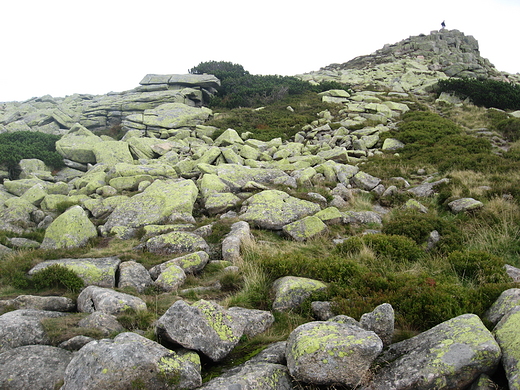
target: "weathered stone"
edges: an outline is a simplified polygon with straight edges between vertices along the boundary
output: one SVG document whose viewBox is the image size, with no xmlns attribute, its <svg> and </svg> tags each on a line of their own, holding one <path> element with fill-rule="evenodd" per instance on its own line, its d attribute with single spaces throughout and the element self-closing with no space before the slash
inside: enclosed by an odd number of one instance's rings
<svg viewBox="0 0 520 390">
<path fill-rule="evenodd" d="M 41 245 L 41 249 L 49 249 L 72 248 L 84 246 L 91 238 L 95 238 L 98 234 L 95 226 L 88 218 L 85 211 L 79 206 L 73 206 L 53 221 L 46 231 L 44 239 Z"/>
<path fill-rule="evenodd" d="M 15 310 L 6 313 L 0 316 L 0 354 L 9 350 L 26 345 L 50 344 L 50 340 L 46 333 L 40 320 L 47 318 L 56 318 L 66 315 L 65 313 L 39 310 Z"/>
<path fill-rule="evenodd" d="M 101 138 L 97 136 L 80 124 L 75 124 L 68 132 L 68 133 L 60 138 L 56 143 L 56 151 L 61 154 L 65 158 L 76 162 L 85 163 L 96 163 L 96 158 L 93 149 L 96 144 L 103 142 Z"/>
<path fill-rule="evenodd" d="M 59 348 L 62 348 L 71 351 L 77 351 L 81 349 L 82 347 L 90 342 L 95 340 L 94 338 L 81 335 L 77 335 L 79 336 L 75 336 L 70 339 L 63 342 L 58 345 Z"/>
<path fill-rule="evenodd" d="M 11 305 L 17 309 L 29 309 L 51 311 L 64 312 L 68 312 L 76 310 L 76 305 L 74 301 L 70 298 L 57 296 L 42 296 L 24 295 L 20 295 L 15 298 L 11 300 Z"/>
<path fill-rule="evenodd" d="M 114 165 L 117 163 L 133 163 L 133 158 L 131 154 L 127 143 L 118 141 L 105 141 L 95 144 L 92 149 L 95 156 L 97 164 L 98 163 L 106 164 L 110 165 Z"/>
<path fill-rule="evenodd" d="M 38 264 L 27 273 L 31 275 L 45 268 L 55 264 L 63 266 L 75 272 L 84 282 L 86 286 L 93 285 L 101 287 L 115 287 L 115 282 L 116 274 L 120 261 L 117 257 L 109 257 L 105 258 L 91 258 L 69 259 L 50 260 L 44 261 Z"/>
<path fill-rule="evenodd" d="M 316 280 L 301 277 L 287 276 L 277 279 L 274 283 L 272 288 L 275 294 L 275 298 L 272 307 L 274 311 L 285 311 L 293 309 L 297 307 L 307 298 L 311 296 L 313 292 L 317 292 L 326 288 L 326 286 L 323 282 Z"/>
<path fill-rule="evenodd" d="M 0 365 L 2 369 L 0 372 L 0 388 L 12 390 L 45 390 L 58 388 L 62 382 L 66 368 L 73 356 L 72 353 L 63 349 L 44 345 L 29 345 L 19 347 L 0 354 Z"/>
<path fill-rule="evenodd" d="M 274 323 L 275 319 L 271 312 L 262 310 L 248 309 L 240 307 L 232 307 L 227 310 L 232 313 L 243 317 L 247 324 L 244 330 L 244 335 L 251 338 L 266 331 Z"/>
<path fill-rule="evenodd" d="M 483 207 L 483 203 L 472 198 L 461 198 L 448 203 L 448 207 L 452 210 L 451 211 L 457 214 L 463 212 L 475 211 Z"/>
<path fill-rule="evenodd" d="M 172 265 L 176 265 L 180 267 L 184 272 L 188 274 L 192 274 L 197 273 L 203 270 L 209 260 L 209 256 L 207 252 L 203 251 L 198 251 L 182 256 L 178 257 L 150 268 L 149 273 L 152 278 L 155 279 L 165 270 Z"/>
<path fill-rule="evenodd" d="M 364 172 L 358 172 L 353 176 L 351 180 L 353 184 L 362 189 L 368 191 L 372 190 L 375 187 L 380 183 L 380 179 L 372 176 Z"/>
<path fill-rule="evenodd" d="M 366 374 L 371 364 L 381 351 L 384 346 L 378 336 L 373 332 L 357 327 L 329 321 L 315 321 L 298 326 L 289 336 L 286 350 L 287 366 L 291 375 L 297 380 L 312 384 L 327 385 L 337 384 L 354 387 L 360 383 Z"/>
<path fill-rule="evenodd" d="M 93 313 L 95 311 L 101 311 L 110 314 L 118 314 L 128 309 L 132 309 L 136 311 L 147 309 L 146 304 L 143 300 L 135 296 L 115 291 L 111 289 L 94 286 L 88 286 L 79 294 L 77 301 L 77 308 L 79 312 Z"/>
<path fill-rule="evenodd" d="M 305 241 L 313 238 L 322 234 L 327 231 L 327 227 L 323 221 L 316 216 L 308 216 L 299 220 L 283 226 L 282 230 L 286 235 L 290 237 L 296 241 Z"/>
<path fill-rule="evenodd" d="M 200 360 L 196 354 L 191 352 L 183 353 L 172 351 L 155 342 L 134 333 L 127 332 L 119 334 L 113 340 L 105 339 L 92 342 L 86 345 L 76 354 L 67 367 L 62 390 L 86 390 L 109 389 L 119 390 L 141 388 L 151 388 L 159 390 L 174 389 L 193 389 L 199 387 L 202 383 L 200 372 Z"/>
<path fill-rule="evenodd" d="M 502 364 L 504 368 L 510 389 L 520 389 L 520 352 L 518 335 L 518 331 L 520 324 L 520 307 L 516 306 L 505 314 L 496 325 L 493 332 L 502 352 Z"/>
<path fill-rule="evenodd" d="M 246 327 L 246 321 L 240 316 L 226 310 L 217 304 L 203 300 L 198 301 L 190 306 L 185 302 L 181 300 L 175 302 L 157 322 L 157 333 L 159 337 L 164 337 L 189 349 L 200 351 L 214 361 L 219 361 L 229 354 L 239 341 Z"/>
<path fill-rule="evenodd" d="M 242 200 L 238 197 L 232 193 L 220 193 L 214 192 L 207 195 L 204 202 L 204 206 L 206 210 L 210 215 L 214 215 L 224 213 L 236 207 L 237 204 Z"/>
<path fill-rule="evenodd" d="M 318 320 L 324 321 L 329 320 L 329 319 L 334 317 L 334 314 L 332 308 L 332 303 L 327 301 L 315 301 L 311 303 L 311 308 L 314 315 Z"/>
<path fill-rule="evenodd" d="M 121 332 L 124 330 L 123 326 L 119 323 L 114 315 L 99 311 L 95 311 L 80 321 L 79 320 L 78 326 L 80 327 L 98 329 L 104 336 L 108 336 L 111 334 Z"/>
<path fill-rule="evenodd" d="M 382 224 L 382 217 L 377 213 L 373 211 L 364 211 L 356 212 L 348 211 L 343 213 L 344 217 L 343 218 L 343 223 L 346 224 L 352 223 L 355 224 L 367 224 L 371 223 L 376 224 Z"/>
<path fill-rule="evenodd" d="M 499 322 L 501 318 L 516 307 L 520 305 L 520 288 L 512 288 L 506 290 L 502 292 L 498 298 L 485 313 L 485 318 L 490 322 L 495 325 Z"/>
<path fill-rule="evenodd" d="M 314 214 L 320 210 L 319 205 L 311 202 L 295 198 L 282 191 L 274 190 L 266 190 L 252 196 L 246 200 L 240 214 L 240 219 L 259 226 L 266 229 L 281 230 L 283 226 L 295 221 L 308 215 Z"/>
<path fill-rule="evenodd" d="M 227 390 L 231 389 L 250 390 L 290 390 L 294 388 L 292 384 L 291 378 L 286 367 L 280 364 L 276 364 L 263 362 L 244 364 L 228 371 L 222 375 L 207 382 L 200 390 Z"/>
<path fill-rule="evenodd" d="M 379 337 L 383 343 L 384 348 L 385 347 L 391 344 L 394 331 L 394 311 L 391 305 L 387 303 L 385 303 L 376 307 L 372 312 L 363 314 L 360 319 L 361 328 L 375 332 Z"/>
<path fill-rule="evenodd" d="M 177 290 L 184 282 L 186 278 L 186 274 L 182 268 L 175 264 L 171 264 L 164 268 L 155 281 L 154 284 L 158 287 L 165 291 L 173 291 Z"/>
<path fill-rule="evenodd" d="M 147 126 L 154 127 L 159 127 L 169 129 L 175 129 L 185 127 L 200 125 L 212 115 L 212 111 L 210 109 L 203 107 L 199 108 L 193 107 L 180 103 L 165 103 L 153 109 L 145 110 L 142 118 L 142 123 Z"/>
<path fill-rule="evenodd" d="M 148 271 L 143 265 L 134 261 L 128 261 L 122 262 L 119 266 L 119 276 L 118 287 L 121 288 L 129 287 L 137 289 L 135 291 L 142 293 L 145 289 L 153 284 L 153 281 Z"/>
<path fill-rule="evenodd" d="M 135 230 L 140 227 L 151 224 L 170 223 L 178 219 L 189 220 L 193 219 L 192 214 L 193 208 L 198 192 L 196 185 L 190 180 L 179 180 L 181 181 L 169 180 L 163 181 L 157 180 L 148 187 L 142 193 L 135 195 L 116 207 L 109 217 L 105 225 L 105 229 L 109 232 L 115 233 L 122 238 L 127 238 L 135 233 Z"/>
<path fill-rule="evenodd" d="M 181 231 L 174 231 L 172 232 L 153 237 L 148 240 L 145 245 L 147 250 L 154 253 L 167 254 L 177 254 L 201 251 L 209 252 L 209 247 L 206 241 L 201 237 L 194 233 Z"/>
<path fill-rule="evenodd" d="M 446 321 L 429 330 L 407 340 L 394 344 L 378 358 L 378 361 L 390 362 L 376 373 L 367 389 L 379 389 L 383 388 L 402 389 L 425 389 L 434 387 L 460 389 L 472 383 L 481 373 L 494 371 L 499 361 L 501 354 L 500 348 L 490 332 L 486 328 L 478 317 L 472 314 L 465 314 Z"/>
<path fill-rule="evenodd" d="M 248 363 L 253 363 L 262 362 L 286 365 L 286 361 L 285 354 L 287 342 L 285 341 L 280 341 L 267 346 L 267 347 L 248 361 Z"/>
<path fill-rule="evenodd" d="M 16 197 L 6 199 L 5 204 L 6 208 L 0 210 L 0 229 L 12 232 L 17 234 L 21 234 L 30 229 L 36 226 L 35 222 L 31 219 L 32 214 L 37 208 L 31 203 L 24 199 Z"/>
<path fill-rule="evenodd" d="M 231 227 L 231 231 L 227 234 L 222 241 L 222 259 L 228 261 L 232 262 L 236 262 L 240 257 L 240 251 L 242 246 L 252 241 L 252 237 L 250 227 L 248 223 L 244 221 L 234 222 Z"/>
</svg>

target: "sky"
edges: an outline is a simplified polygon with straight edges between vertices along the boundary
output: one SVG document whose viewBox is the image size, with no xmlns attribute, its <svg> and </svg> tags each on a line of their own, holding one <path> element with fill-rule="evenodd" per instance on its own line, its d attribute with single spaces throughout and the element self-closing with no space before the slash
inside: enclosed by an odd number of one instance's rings
<svg viewBox="0 0 520 390">
<path fill-rule="evenodd" d="M 447 29 L 456 29 L 479 40 L 480 55 L 489 59 L 499 71 L 520 73 L 518 18 L 520 14 L 520 0 L 369 0 L 324 0 L 320 1 L 270 0 L 256 1 L 218 0 L 2 0 L 0 30 L 1 41 L 0 80 L 0 101 L 21 101 L 49 94 L 55 97 L 62 97 L 76 93 L 103 94 L 134 89 L 146 74 L 182 74 L 202 62 L 214 60 L 240 64 L 252 74 L 294 75 L 315 71 L 332 63 L 344 63 L 358 56 L 372 53 L 387 44 L 393 44 L 409 37 L 440 29 L 444 19 Z"/>
</svg>

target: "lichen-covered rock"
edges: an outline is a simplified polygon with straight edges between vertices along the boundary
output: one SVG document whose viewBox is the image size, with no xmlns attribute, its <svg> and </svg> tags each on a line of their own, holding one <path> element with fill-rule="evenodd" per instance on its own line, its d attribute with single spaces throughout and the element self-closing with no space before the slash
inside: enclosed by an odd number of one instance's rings
<svg viewBox="0 0 520 390">
<path fill-rule="evenodd" d="M 294 388 L 292 384 L 291 378 L 286 367 L 280 364 L 276 364 L 263 362 L 245 364 L 228 371 L 218 377 L 211 380 L 199 389 L 202 390 L 227 390 L 231 389 L 250 390 L 290 390 Z"/>
<path fill-rule="evenodd" d="M 98 234 L 95 225 L 89 219 L 84 209 L 79 206 L 73 206 L 54 220 L 46 230 L 44 239 L 41 245 L 41 249 L 51 249 L 72 248 L 84 246 L 91 238 L 95 238 Z"/>
<path fill-rule="evenodd" d="M 192 253 L 178 257 L 163 263 L 157 265 L 153 267 L 148 271 L 152 279 L 156 279 L 164 270 L 172 265 L 176 265 L 180 267 L 186 274 L 192 274 L 200 272 L 205 267 L 209 260 L 209 256 L 207 252 L 203 251 L 198 251 L 193 253 Z"/>
<path fill-rule="evenodd" d="M 157 322 L 156 332 L 158 336 L 179 344 L 186 348 L 199 351 L 214 361 L 222 360 L 236 346 L 243 334 L 246 327 L 246 321 L 240 316 L 226 310 L 218 304 L 204 300 L 200 300 L 191 305 L 180 300 L 175 302 Z"/>
<path fill-rule="evenodd" d="M 493 332 L 502 352 L 502 362 L 508 381 L 509 389 L 520 389 L 520 339 L 519 335 L 520 323 L 520 307 L 517 306 L 506 313 L 496 325 Z"/>
<path fill-rule="evenodd" d="M 201 251 L 209 252 L 209 246 L 203 238 L 194 233 L 182 231 L 175 231 L 154 237 L 153 237 L 148 240 L 145 245 L 147 250 L 154 253 L 165 254 L 177 254 Z"/>
<path fill-rule="evenodd" d="M 448 203 L 448 207 L 450 208 L 452 212 L 458 214 L 458 213 L 472 211 L 477 210 L 483 207 L 483 203 L 472 198 L 461 198 Z"/>
<path fill-rule="evenodd" d="M 149 127 L 159 127 L 169 129 L 174 129 L 199 125 L 208 119 L 212 115 L 212 111 L 210 109 L 203 107 L 191 107 L 182 103 L 166 103 L 152 109 L 145 110 L 142 116 L 142 123 Z"/>
<path fill-rule="evenodd" d="M 65 267 L 75 272 L 84 282 L 86 286 L 93 285 L 101 287 L 115 287 L 116 277 L 116 273 L 121 260 L 116 257 L 108 257 L 106 258 L 91 258 L 69 259 L 49 260 L 41 262 L 31 269 L 28 273 L 30 275 L 52 265 L 57 264 Z"/>
<path fill-rule="evenodd" d="M 115 233 L 122 238 L 128 238 L 134 234 L 136 229 L 145 225 L 156 224 L 171 223 L 178 219 L 183 220 L 193 220 L 192 213 L 194 205 L 198 192 L 196 185 L 190 180 L 156 180 L 141 193 L 133 196 L 117 206 L 110 215 L 105 225 L 106 231 Z"/>
<path fill-rule="evenodd" d="M 492 372 L 499 362 L 501 354 L 500 348 L 492 335 L 477 316 L 472 314 L 465 314 L 444 322 L 410 339 L 391 345 L 377 360 L 383 362 L 389 362 L 376 373 L 367 389 L 372 390 L 386 388 L 397 389 L 424 389 L 439 388 L 460 389 L 472 383 L 481 373 Z"/>
<path fill-rule="evenodd" d="M 88 316 L 79 321 L 78 326 L 85 328 L 91 328 L 99 330 L 105 336 L 109 336 L 110 334 L 122 332 L 124 330 L 123 326 L 119 323 L 114 315 L 99 311 L 95 311 Z"/>
<path fill-rule="evenodd" d="M 296 241 L 305 241 L 309 239 L 313 238 L 327 231 L 327 227 L 323 221 L 316 216 L 308 216 L 299 220 L 286 225 L 282 229 L 285 234 L 290 237 Z"/>
<path fill-rule="evenodd" d="M 46 344 L 50 344 L 50 340 L 47 335 L 40 321 L 46 318 L 56 318 L 66 315 L 65 313 L 40 310 L 31 310 L 21 309 L 8 312 L 0 316 L 0 354 L 11 349 L 26 345 Z"/>
<path fill-rule="evenodd" d="M 196 353 L 177 353 L 164 347 L 157 343 L 134 333 L 127 332 L 119 334 L 113 340 L 107 339 L 93 341 L 81 348 L 68 365 L 65 374 L 62 390 L 88 390 L 107 389 L 120 390 L 146 388 L 161 389 L 193 389 L 199 387 L 202 383 L 200 373 L 200 361 Z"/>
<path fill-rule="evenodd" d="M 359 188 L 363 189 L 364 190 L 369 191 L 373 189 L 379 184 L 381 180 L 364 172 L 360 171 L 353 176 L 351 180 L 352 183 Z"/>
<path fill-rule="evenodd" d="M 21 295 L 11 300 L 11 305 L 17 309 L 29 309 L 50 311 L 67 312 L 73 311 L 76 309 L 76 305 L 74 301 L 70 298 L 58 296 L 41 296 L 25 295 Z"/>
<path fill-rule="evenodd" d="M 222 259 L 226 261 L 235 262 L 240 258 L 240 253 L 241 247 L 251 241 L 252 237 L 249 224 L 244 221 L 239 221 L 232 224 L 230 232 L 226 235 L 222 241 Z"/>
<path fill-rule="evenodd" d="M 334 317 L 334 313 L 332 309 L 332 302 L 326 301 L 313 301 L 311 304 L 311 309 L 313 313 L 315 318 L 322 321 L 329 320 L 329 319 Z"/>
<path fill-rule="evenodd" d="M 285 311 L 293 309 L 297 307 L 314 292 L 322 290 L 328 287 L 323 282 L 307 278 L 290 276 L 288 276 L 277 279 L 274 283 L 272 288 L 275 294 L 275 298 L 272 307 L 274 311 Z"/>
<path fill-rule="evenodd" d="M 351 223 L 356 224 L 382 224 L 382 217 L 377 213 L 373 211 L 361 211 L 357 212 L 351 211 L 347 211 L 343 213 L 344 217 L 343 218 L 343 224 L 349 224 Z"/>
<path fill-rule="evenodd" d="M 138 297 L 115 291 L 111 289 L 94 286 L 87 286 L 79 295 L 77 301 L 77 308 L 79 312 L 93 313 L 95 311 L 101 311 L 110 314 L 118 314 L 128 309 L 132 309 L 136 311 L 147 309 L 146 303 Z"/>
<path fill-rule="evenodd" d="M 133 158 L 130 152 L 128 144 L 126 142 L 114 141 L 105 141 L 95 144 L 92 149 L 95 156 L 97 163 L 112 165 L 123 162 L 124 163 L 133 163 Z"/>
<path fill-rule="evenodd" d="M 277 180 L 290 178 L 290 176 L 282 170 L 278 169 L 254 168 L 232 164 L 221 164 L 216 167 L 216 173 L 220 180 L 226 184 L 233 192 L 241 190 L 247 183 L 252 182 L 263 184 L 268 184 L 273 183 Z"/>
<path fill-rule="evenodd" d="M 520 305 L 520 288 L 512 288 L 502 292 L 498 298 L 485 313 L 485 318 L 493 324 L 496 325 L 500 320 L 503 316 L 516 307 Z"/>
<path fill-rule="evenodd" d="M 139 184 L 143 182 L 147 182 L 152 183 L 153 181 L 153 177 L 149 175 L 137 175 L 133 176 L 123 176 L 114 178 L 109 181 L 109 185 L 117 191 L 127 191 L 138 190 Z"/>
<path fill-rule="evenodd" d="M 21 234 L 30 229 L 36 226 L 35 222 L 31 218 L 33 212 L 38 209 L 33 204 L 26 200 L 18 197 L 12 197 L 14 198 L 7 199 L 4 204 L 6 208 L 0 210 L 0 229 L 18 234 Z"/>
<path fill-rule="evenodd" d="M 58 347 L 61 348 L 71 351 L 77 351 L 81 349 L 82 347 L 90 342 L 95 340 L 94 338 L 86 336 L 80 335 L 71 338 L 59 344 Z"/>
<path fill-rule="evenodd" d="M 142 293 L 145 289 L 153 284 L 153 281 L 148 271 L 143 265 L 134 261 L 128 261 L 122 262 L 119 266 L 119 277 L 118 286 L 119 288 L 130 287 L 135 288 L 137 292 Z"/>
<path fill-rule="evenodd" d="M 295 198 L 282 191 L 276 190 L 266 190 L 252 196 L 245 201 L 240 214 L 240 219 L 256 225 L 262 228 L 276 230 L 280 230 L 286 225 L 306 216 L 314 214 L 320 210 L 319 205 L 308 201 Z"/>
<path fill-rule="evenodd" d="M 390 138 L 386 138 L 384 142 L 383 141 L 382 150 L 385 151 L 394 151 L 400 149 L 401 149 L 406 145 L 400 141 L 396 139 Z"/>
<path fill-rule="evenodd" d="M 233 129 L 227 129 L 214 141 L 214 145 L 219 146 L 228 146 L 238 144 L 243 144 L 244 142 L 237 132 Z"/>
<path fill-rule="evenodd" d="M 209 194 L 205 197 L 204 206 L 209 215 L 214 215 L 221 214 L 233 209 L 240 202 L 240 198 L 232 193 L 220 193 L 214 192 Z"/>
<path fill-rule="evenodd" d="M 45 390 L 58 388 L 63 380 L 66 367 L 70 362 L 73 356 L 71 352 L 55 347 L 43 345 L 29 345 L 19 347 L 0 354 L 0 388 L 12 390 Z"/>
<path fill-rule="evenodd" d="M 273 314 L 271 312 L 263 310 L 248 309 L 240 307 L 232 307 L 227 310 L 235 314 L 241 316 L 246 320 L 247 324 L 244 330 L 244 335 L 250 338 L 254 337 L 256 335 L 264 332 L 273 324 L 275 319 Z"/>
<path fill-rule="evenodd" d="M 358 327 L 329 321 L 316 321 L 300 325 L 288 337 L 286 350 L 287 366 L 291 375 L 298 381 L 321 385 L 330 385 L 337 384 L 354 387 L 362 381 L 372 363 L 382 350 L 383 344 L 375 333 Z"/>
<path fill-rule="evenodd" d="M 61 154 L 65 158 L 76 162 L 85 163 L 96 163 L 96 158 L 93 149 L 99 143 L 103 142 L 101 138 L 96 135 L 80 124 L 75 124 L 69 131 L 56 142 L 56 151 Z"/>
<path fill-rule="evenodd" d="M 173 291 L 178 289 L 184 282 L 186 278 L 186 274 L 183 269 L 174 263 L 170 263 L 170 265 L 164 268 L 155 281 L 154 284 L 158 287 L 165 291 Z"/>
<path fill-rule="evenodd" d="M 375 332 L 380 337 L 385 347 L 391 344 L 392 339 L 394 332 L 395 322 L 394 311 L 391 305 L 387 303 L 385 303 L 376 307 L 372 312 L 363 314 L 360 319 L 360 323 L 363 328 Z"/>
</svg>

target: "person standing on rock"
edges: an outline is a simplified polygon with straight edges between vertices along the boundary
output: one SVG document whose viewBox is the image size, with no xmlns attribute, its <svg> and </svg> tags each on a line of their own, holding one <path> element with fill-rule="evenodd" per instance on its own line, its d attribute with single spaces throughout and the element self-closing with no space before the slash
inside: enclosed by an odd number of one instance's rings
<svg viewBox="0 0 520 390">
<path fill-rule="evenodd" d="M 446 26 L 444 19 L 442 23 L 441 24 L 443 30 Z"/>
</svg>

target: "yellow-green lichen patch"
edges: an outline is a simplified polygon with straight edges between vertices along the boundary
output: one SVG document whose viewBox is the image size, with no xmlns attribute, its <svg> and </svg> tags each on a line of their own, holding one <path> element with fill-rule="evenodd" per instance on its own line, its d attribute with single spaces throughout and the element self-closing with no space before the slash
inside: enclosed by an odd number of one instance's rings
<svg viewBox="0 0 520 390">
<path fill-rule="evenodd" d="M 166 383 L 170 385 L 174 385 L 180 382 L 181 371 L 182 367 L 181 362 L 176 355 L 171 355 L 162 357 L 157 364 L 158 370 L 160 375 Z"/>
<path fill-rule="evenodd" d="M 216 333 L 222 341 L 236 342 L 239 340 L 239 336 L 235 335 L 230 325 L 233 321 L 233 317 L 225 313 L 223 309 L 219 307 L 215 304 L 204 300 L 201 300 L 191 305 L 199 309 L 206 319 L 208 324 Z"/>
</svg>

